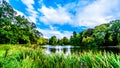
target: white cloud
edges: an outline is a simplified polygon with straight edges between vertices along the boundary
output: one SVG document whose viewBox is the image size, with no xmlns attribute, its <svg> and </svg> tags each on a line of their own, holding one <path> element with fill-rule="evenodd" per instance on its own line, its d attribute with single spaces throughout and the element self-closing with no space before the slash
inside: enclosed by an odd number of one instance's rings
<svg viewBox="0 0 120 68">
<path fill-rule="evenodd" d="M 49 26 L 50 30 L 57 30 L 58 27 L 54 27 L 51 25 Z"/>
<path fill-rule="evenodd" d="M 23 12 L 17 11 L 19 10 L 14 9 L 17 13 L 16 17 L 18 15 L 19 15 L 23 16 L 30 21 L 32 20 L 32 22 L 35 22 L 37 20 L 31 17 L 33 16 L 26 16 Z"/>
<path fill-rule="evenodd" d="M 120 5 L 120 0 L 108 0 L 110 1 L 106 0 L 96 0 L 90 3 L 87 1 L 83 1 L 81 2 L 80 0 L 78 4 L 72 3 L 70 3 L 62 7 L 60 6 L 57 7 L 59 8 L 53 8 L 51 7 L 49 8 L 43 5 L 42 8 L 39 9 L 39 11 L 44 15 L 40 17 L 40 20 L 46 24 L 50 25 L 53 24 L 57 24 L 61 25 L 66 24 L 66 23 L 71 25 L 74 26 L 78 27 L 81 26 L 93 27 L 97 25 L 109 22 L 111 20 L 113 20 L 117 18 L 117 20 L 120 16 L 120 10 L 119 3 Z M 75 10 L 76 12 L 76 14 L 74 15 L 69 12 L 69 10 Z M 82 2 L 82 6 L 81 4 Z"/>
<path fill-rule="evenodd" d="M 30 16 L 27 17 L 33 22 L 36 23 L 38 15 L 37 14 L 39 13 L 34 10 L 29 8 L 25 9 L 29 12 Z"/>
<path fill-rule="evenodd" d="M 14 9 L 17 13 L 17 15 L 19 15 L 23 16 L 29 20 L 29 21 L 36 22 L 36 19 L 33 17 L 37 17 L 35 16 L 36 14 L 34 13 L 36 12 L 32 12 L 35 14 L 34 16 L 27 16 L 23 13 L 15 9 Z"/>
<path fill-rule="evenodd" d="M 9 3 L 9 0 L 7 0 L 5 1 Z"/>
<path fill-rule="evenodd" d="M 43 5 L 41 9 L 38 10 L 45 16 L 41 16 L 40 19 L 42 21 L 46 24 L 50 24 L 48 25 L 53 24 L 63 24 L 73 21 L 71 19 L 71 15 L 68 13 L 66 9 L 60 6 L 59 5 L 57 9 L 51 8 L 53 7 L 47 8 L 47 7 Z"/>
<path fill-rule="evenodd" d="M 77 15 L 75 21 L 78 22 L 79 27 L 80 26 L 85 26 L 94 27 L 94 26 L 109 22 L 110 20 L 115 19 L 113 18 L 117 16 L 113 14 L 117 14 L 113 11 L 116 10 L 120 9 L 119 6 L 119 0 L 113 0 L 115 1 L 111 0 L 107 1 L 109 0 L 98 0 L 96 1 L 95 1 L 91 4 L 90 4 L 84 8 L 83 9 L 82 13 L 78 8 L 77 13 Z"/>
<path fill-rule="evenodd" d="M 25 16 L 24 13 L 21 12 L 15 9 L 14 9 L 17 13 L 17 15 Z"/>
<path fill-rule="evenodd" d="M 46 29 L 38 29 L 42 34 L 43 32 L 44 37 L 46 38 L 50 38 L 50 37 L 55 35 L 58 39 L 62 39 L 64 36 L 68 38 L 70 38 L 70 37 L 72 34 L 72 32 L 67 31 L 61 32 L 56 30 Z"/>
<path fill-rule="evenodd" d="M 34 0 L 20 0 L 26 5 L 27 5 L 28 8 L 33 9 L 34 9 L 32 5 L 34 4 Z"/>
<path fill-rule="evenodd" d="M 33 6 L 34 2 L 35 4 L 34 0 L 22 0 L 23 3 L 27 6 L 26 10 L 28 11 L 29 17 L 28 15 L 29 20 L 35 23 L 36 23 L 37 19 L 38 15 L 37 17 L 38 12 L 36 11 L 35 10 Z"/>
<path fill-rule="evenodd" d="M 41 4 L 43 3 L 43 0 L 39 0 L 38 3 Z"/>
</svg>

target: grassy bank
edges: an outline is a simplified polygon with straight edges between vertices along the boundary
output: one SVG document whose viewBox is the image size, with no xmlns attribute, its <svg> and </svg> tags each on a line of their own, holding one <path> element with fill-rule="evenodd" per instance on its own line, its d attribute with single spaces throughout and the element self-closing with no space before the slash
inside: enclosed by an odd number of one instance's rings
<svg viewBox="0 0 120 68">
<path fill-rule="evenodd" d="M 104 52 L 94 52 L 90 51 L 88 52 L 84 52 L 77 54 L 66 56 L 64 54 L 60 55 L 56 54 L 48 55 L 47 56 L 41 48 L 32 49 L 34 48 L 27 47 L 16 45 L 0 45 L 0 68 L 120 68 L 120 57 L 119 53 L 118 55 L 112 53 Z"/>
</svg>

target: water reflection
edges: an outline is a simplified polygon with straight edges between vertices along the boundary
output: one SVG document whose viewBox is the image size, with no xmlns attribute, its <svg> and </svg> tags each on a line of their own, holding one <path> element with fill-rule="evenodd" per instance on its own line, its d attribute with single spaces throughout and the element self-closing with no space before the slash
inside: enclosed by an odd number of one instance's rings
<svg viewBox="0 0 120 68">
<path fill-rule="evenodd" d="M 120 47 L 113 47 L 115 46 L 109 47 L 90 47 L 92 48 L 85 47 L 73 46 L 67 45 L 69 46 L 55 46 L 47 45 L 43 45 L 45 46 L 41 46 L 45 49 L 46 49 L 46 53 L 48 54 L 55 53 L 60 54 L 64 53 L 65 55 L 74 54 L 72 53 L 77 53 L 85 51 L 89 51 L 92 50 L 93 52 L 96 51 L 100 51 L 105 52 L 103 51 L 109 52 L 118 53 L 116 54 L 120 53 Z"/>
<path fill-rule="evenodd" d="M 49 46 L 48 46 L 46 50 L 46 53 L 49 54 L 51 53 Z"/>
<path fill-rule="evenodd" d="M 69 55 L 71 53 L 70 50 L 71 47 L 69 46 L 68 45 L 67 50 L 65 53 L 67 55 Z"/>
<path fill-rule="evenodd" d="M 46 46 L 41 46 L 46 49 L 46 53 L 48 54 L 55 53 L 62 54 L 63 53 L 67 55 L 71 54 L 71 48 L 73 48 L 73 46 L 68 46 L 70 45 L 66 46 L 56 46 L 44 45 Z"/>
</svg>

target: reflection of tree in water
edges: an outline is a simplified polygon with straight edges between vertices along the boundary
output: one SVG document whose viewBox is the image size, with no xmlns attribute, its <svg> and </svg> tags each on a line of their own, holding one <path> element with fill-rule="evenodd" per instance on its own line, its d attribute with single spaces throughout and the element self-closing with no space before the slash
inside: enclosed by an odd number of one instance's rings
<svg viewBox="0 0 120 68">
<path fill-rule="evenodd" d="M 67 50 L 65 53 L 65 55 L 67 55 L 71 54 L 71 48 L 69 47 L 65 49 Z"/>
<path fill-rule="evenodd" d="M 51 52 L 49 47 L 47 47 L 46 52 L 48 54 L 52 53 Z"/>
<path fill-rule="evenodd" d="M 110 46 L 112 47 L 106 47 L 103 49 L 107 52 L 112 52 L 118 54 L 119 54 L 120 50 L 120 47 L 114 47 Z"/>
<path fill-rule="evenodd" d="M 47 46 L 46 48 L 46 52 L 47 54 L 56 53 L 62 54 L 63 53 L 67 55 L 69 55 L 71 52 L 71 46 L 50 46 L 52 47 Z"/>
<path fill-rule="evenodd" d="M 108 52 L 112 52 L 118 54 L 120 52 L 120 48 L 118 47 L 111 47 L 113 46 L 109 47 L 87 47 L 89 48 L 85 47 L 77 47 L 63 46 L 50 46 L 52 47 L 48 46 L 46 48 L 46 53 L 49 54 L 53 53 L 62 54 L 64 53 L 66 55 L 77 53 L 87 52 L 91 51 L 95 52 L 99 51 L 104 52 L 104 51 Z"/>
</svg>

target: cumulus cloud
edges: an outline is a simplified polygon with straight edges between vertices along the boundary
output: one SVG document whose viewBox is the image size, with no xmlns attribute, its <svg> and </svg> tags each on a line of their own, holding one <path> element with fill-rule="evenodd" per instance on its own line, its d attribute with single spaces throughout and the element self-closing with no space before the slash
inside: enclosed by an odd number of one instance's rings
<svg viewBox="0 0 120 68">
<path fill-rule="evenodd" d="M 120 10 L 117 9 L 120 9 L 119 7 L 119 3 L 120 1 L 118 0 L 113 0 L 115 1 L 111 0 L 107 1 L 109 0 L 98 0 L 96 1 L 95 1 L 84 8 L 83 9 L 81 13 L 78 7 L 77 14 L 76 19 L 75 19 L 79 26 L 85 26 L 94 27 L 94 26 L 109 22 L 110 20 L 115 19 L 116 15 L 115 16 L 116 12 L 114 11 L 118 10 L 116 11 L 120 11 Z"/>
<path fill-rule="evenodd" d="M 33 9 L 34 9 L 32 5 L 34 4 L 34 0 L 21 0 L 28 8 Z"/>
<path fill-rule="evenodd" d="M 20 0 L 27 6 L 26 10 L 28 11 L 29 17 L 28 15 L 29 20 L 35 23 L 36 23 L 37 19 L 38 15 L 37 17 L 38 12 L 36 11 L 35 10 L 33 6 L 34 2 L 35 4 L 34 0 Z"/>
<path fill-rule="evenodd" d="M 17 15 L 25 16 L 23 12 L 17 11 L 19 10 L 14 9 L 17 13 Z"/>
<path fill-rule="evenodd" d="M 55 35 L 58 39 L 62 39 L 64 37 L 70 38 L 71 35 L 72 37 L 72 32 L 66 31 L 61 32 L 57 30 L 45 29 L 37 29 L 45 35 L 42 35 L 46 38 L 50 38 L 50 37 Z"/>
<path fill-rule="evenodd" d="M 57 24 L 61 25 L 66 24 L 66 23 L 72 25 L 73 27 L 73 25 L 78 27 L 81 26 L 93 27 L 97 25 L 109 22 L 111 20 L 113 20 L 120 17 L 120 10 L 119 6 L 120 2 L 119 0 L 108 0 L 110 1 L 106 0 L 96 0 L 94 1 L 89 3 L 88 1 L 83 1 L 81 2 L 80 0 L 78 4 L 72 3 L 70 3 L 64 6 L 58 6 L 58 8 L 49 7 L 49 8 L 43 5 L 42 8 L 39 9 L 39 11 L 44 15 L 40 17 L 40 20 L 46 24 Z M 73 14 L 68 11 L 73 10 L 77 13 L 75 14 Z M 82 6 L 81 4 L 82 2 Z"/>
<path fill-rule="evenodd" d="M 59 7 L 55 9 L 51 7 L 49 8 L 47 8 L 47 7 L 43 5 L 41 9 L 38 10 L 44 15 L 40 17 L 40 20 L 46 24 L 63 24 L 73 21 L 71 19 L 71 15 L 68 13 L 66 9 L 60 6 L 57 6 Z"/>
<path fill-rule="evenodd" d="M 33 9 L 27 8 L 28 13 L 29 11 L 30 16 L 27 17 L 33 22 L 36 23 L 38 15 L 38 12 Z"/>
</svg>

